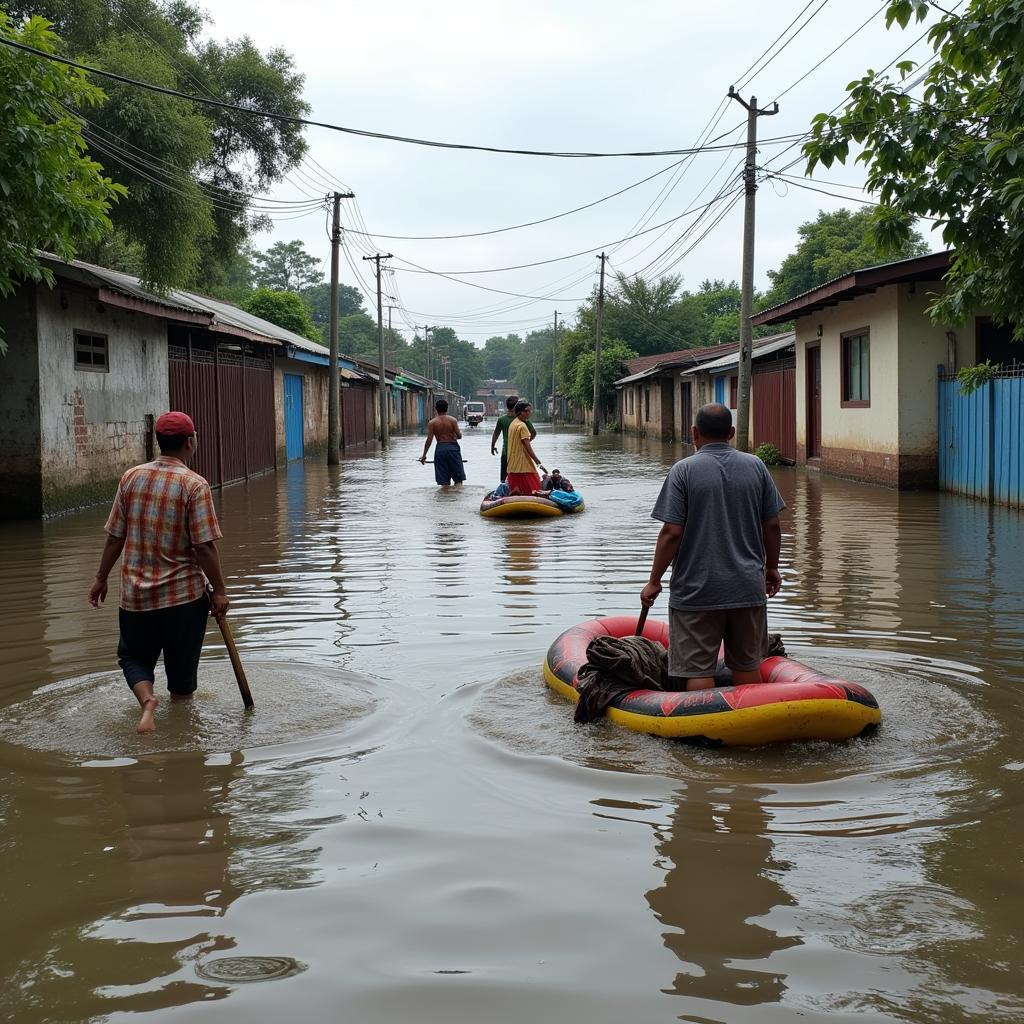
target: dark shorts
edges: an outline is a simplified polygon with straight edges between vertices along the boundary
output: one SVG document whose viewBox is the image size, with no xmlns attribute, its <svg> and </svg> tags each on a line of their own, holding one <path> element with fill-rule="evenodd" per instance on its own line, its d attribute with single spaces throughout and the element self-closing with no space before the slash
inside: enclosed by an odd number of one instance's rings
<svg viewBox="0 0 1024 1024">
<path fill-rule="evenodd" d="M 183 696 L 193 693 L 197 687 L 197 670 L 209 617 L 209 600 L 205 595 L 196 601 L 146 612 L 136 612 L 119 609 L 119 623 L 118 662 L 130 688 L 143 681 L 153 681 L 157 661 L 162 651 L 169 693 Z"/>
<path fill-rule="evenodd" d="M 438 485 L 446 485 L 452 482 L 464 482 L 466 478 L 460 447 L 457 442 L 441 442 L 435 448 L 434 462 L 435 480 Z"/>
<path fill-rule="evenodd" d="M 507 452 L 503 449 L 500 459 L 500 482 L 505 483 L 507 476 Z"/>
<path fill-rule="evenodd" d="M 767 612 L 766 604 L 752 607 L 711 610 L 683 610 L 670 608 L 669 676 L 687 678 L 714 676 L 721 646 L 725 644 L 725 664 L 733 671 L 753 671 L 759 667 L 768 650 Z"/>
</svg>

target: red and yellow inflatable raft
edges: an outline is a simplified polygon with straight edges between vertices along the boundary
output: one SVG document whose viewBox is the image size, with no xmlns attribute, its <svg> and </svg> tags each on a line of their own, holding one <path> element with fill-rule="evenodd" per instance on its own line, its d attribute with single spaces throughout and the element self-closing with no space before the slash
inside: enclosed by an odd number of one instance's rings
<svg viewBox="0 0 1024 1024">
<path fill-rule="evenodd" d="M 757 745 L 796 740 L 845 740 L 871 733 L 880 724 L 881 716 L 877 701 L 868 690 L 857 684 L 829 677 L 786 657 L 769 657 L 761 663 L 762 684 L 729 685 L 728 671 L 720 660 L 717 676 L 724 684 L 708 690 L 685 692 L 636 690 L 615 701 L 606 714 L 613 722 L 632 730 L 665 737 L 707 741 L 715 745 Z M 577 672 L 586 661 L 586 648 L 595 636 L 630 636 L 635 631 L 636 619 L 626 616 L 600 618 L 574 626 L 560 635 L 549 648 L 544 667 L 545 680 L 552 689 L 574 703 L 579 699 Z M 668 647 L 668 623 L 647 621 L 642 635 Z"/>
</svg>

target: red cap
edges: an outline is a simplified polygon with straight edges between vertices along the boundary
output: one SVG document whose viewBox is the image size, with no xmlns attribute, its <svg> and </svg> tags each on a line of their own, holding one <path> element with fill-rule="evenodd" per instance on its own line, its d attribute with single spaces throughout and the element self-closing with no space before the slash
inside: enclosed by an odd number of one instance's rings
<svg viewBox="0 0 1024 1024">
<path fill-rule="evenodd" d="M 195 433 L 196 429 L 192 419 L 185 413 L 174 411 L 170 411 L 159 416 L 155 424 L 155 433 L 171 436 L 187 436 Z"/>
</svg>

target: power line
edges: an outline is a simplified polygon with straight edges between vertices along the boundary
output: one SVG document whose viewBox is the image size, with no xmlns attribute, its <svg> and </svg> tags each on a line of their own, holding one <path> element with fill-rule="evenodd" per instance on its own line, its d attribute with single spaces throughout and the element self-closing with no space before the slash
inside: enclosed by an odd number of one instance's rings
<svg viewBox="0 0 1024 1024">
<path fill-rule="evenodd" d="M 436 141 L 348 127 L 276 112 L 247 107 L 218 99 L 188 93 L 121 75 L 78 62 L 8 39 L 0 39 L 0 44 L 101 77 L 164 95 L 168 95 L 200 104 L 231 110 L 254 117 L 311 127 L 317 127 L 346 134 L 435 148 L 517 155 L 575 159 L 594 158 L 677 156 L 734 148 L 736 145 L 708 146 L 692 148 L 614 152 L 556 151 L 511 148 Z"/>
</svg>

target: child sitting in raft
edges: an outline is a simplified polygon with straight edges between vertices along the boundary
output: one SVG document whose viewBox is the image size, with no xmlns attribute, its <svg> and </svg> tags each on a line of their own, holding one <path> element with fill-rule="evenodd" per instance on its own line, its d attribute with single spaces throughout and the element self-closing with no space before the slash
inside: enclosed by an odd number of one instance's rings
<svg viewBox="0 0 1024 1024">
<path fill-rule="evenodd" d="M 550 474 L 545 474 L 542 480 L 540 489 L 534 492 L 535 496 L 550 497 L 550 492 L 556 490 L 571 493 L 575 490 L 569 479 L 561 475 L 560 470 L 556 468 L 552 470 Z"/>
</svg>

